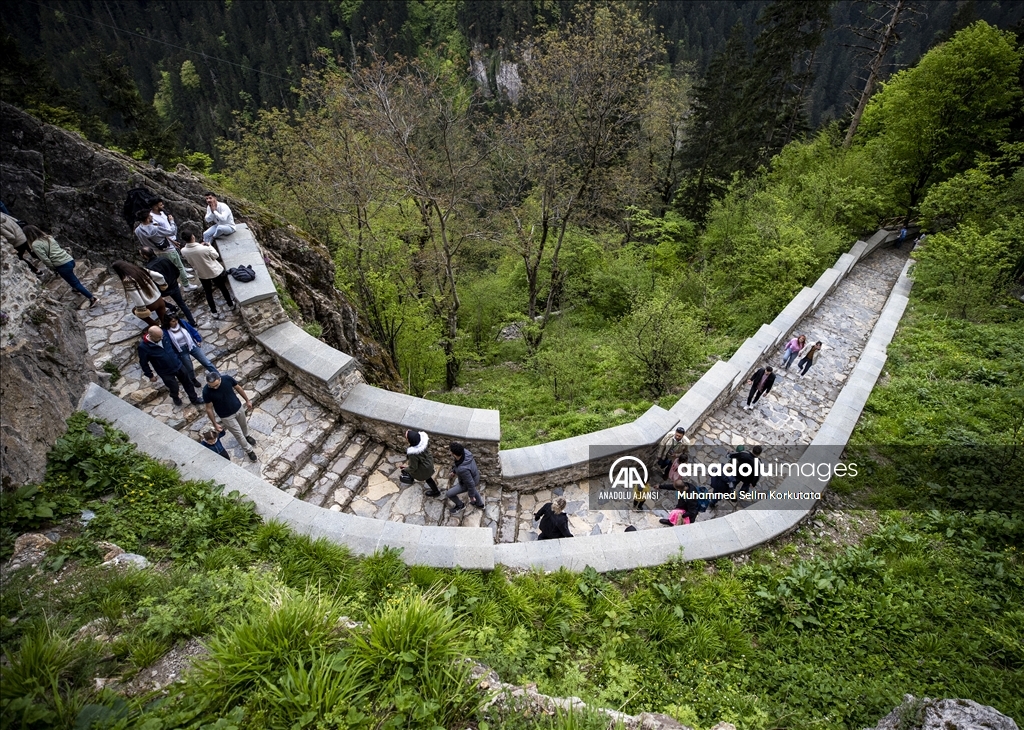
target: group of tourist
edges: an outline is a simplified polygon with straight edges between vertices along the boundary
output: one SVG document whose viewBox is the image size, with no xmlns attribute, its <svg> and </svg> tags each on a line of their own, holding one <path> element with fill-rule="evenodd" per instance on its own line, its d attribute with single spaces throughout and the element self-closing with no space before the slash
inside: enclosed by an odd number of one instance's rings
<svg viewBox="0 0 1024 730">
<path fill-rule="evenodd" d="M 212 224 L 203 233 L 201 242 L 197 240 L 195 227 L 188 222 L 179 230 L 172 216 L 164 211 L 164 201 L 157 197 L 148 198 L 146 205 L 135 212 L 135 233 L 140 245 L 141 266 L 121 260 L 112 264 L 135 315 L 149 325 L 138 346 L 139 361 L 144 375 L 155 383 L 159 377 L 168 389 L 175 405 L 181 406 L 180 390 L 184 390 L 193 405 L 204 407 L 212 428 L 203 430 L 201 443 L 216 453 L 231 460 L 221 440 L 225 430 L 231 433 L 250 461 L 256 461 L 255 439 L 250 435 L 247 416 L 253 411 L 253 403 L 243 388 L 232 376 L 220 373 L 202 350 L 202 338 L 197 323 L 182 294 L 199 288 L 189 280 L 192 274 L 198 278 L 213 316 L 220 318 L 213 295 L 214 286 L 220 291 L 229 310 L 236 308 L 227 281 L 227 274 L 216 246 L 216 239 L 234 233 L 235 227 L 232 211 L 210 191 L 204 196 L 207 204 L 206 222 Z M 195 375 L 194 360 L 206 369 L 205 385 L 201 386 Z"/>
<path fill-rule="evenodd" d="M 817 359 L 824 344 L 819 341 L 808 347 L 805 335 L 800 334 L 794 336 L 783 348 L 782 363 L 784 370 L 788 371 L 793 362 L 802 355 L 798 363 L 798 367 L 801 377 L 805 376 Z M 752 410 L 762 396 L 770 392 L 776 380 L 776 374 L 772 366 L 763 366 L 757 370 L 747 382 L 751 386 L 743 410 Z"/>
<path fill-rule="evenodd" d="M 455 513 L 464 509 L 466 505 L 458 496 L 468 493 L 471 505 L 482 510 L 486 505 L 478 489 L 480 482 L 480 473 L 473 454 L 459 442 L 449 443 L 448 451 L 454 459 L 449 476 L 448 488 L 444 493 L 444 497 L 452 502 L 450 512 Z M 414 430 L 406 430 L 405 435 L 408 446 L 406 450 L 407 461 L 400 465 L 403 483 L 411 484 L 420 481 L 425 482 L 430 490 L 424 493 L 431 497 L 438 497 L 442 495 L 434 478 L 435 466 L 433 454 L 429 448 L 429 437 L 427 433 Z"/>
<path fill-rule="evenodd" d="M 172 215 L 164 211 L 164 200 L 154 196 L 145 201 L 145 206 L 135 211 L 135 235 L 140 245 L 141 266 L 122 260 L 115 261 L 111 267 L 121 282 L 126 298 L 136 316 L 151 326 L 166 326 L 168 319 L 168 298 L 194 329 L 198 325 L 181 292 L 197 290 L 199 286 L 191 282 L 190 276 L 198 277 L 213 317 L 220 318 L 213 292 L 214 286 L 220 291 L 228 308 L 233 309 L 235 304 L 227 284 L 227 273 L 216 247 L 216 239 L 234 232 L 235 226 L 231 209 L 210 191 L 205 196 L 207 207 L 205 220 L 212 225 L 204 232 L 202 241 L 197 240 L 197 228 L 188 222 L 179 229 Z"/>
</svg>

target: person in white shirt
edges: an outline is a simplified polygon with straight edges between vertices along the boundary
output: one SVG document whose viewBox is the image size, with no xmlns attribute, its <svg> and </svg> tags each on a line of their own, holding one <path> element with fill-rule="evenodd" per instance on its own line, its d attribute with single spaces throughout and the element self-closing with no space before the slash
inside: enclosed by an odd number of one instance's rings
<svg viewBox="0 0 1024 730">
<path fill-rule="evenodd" d="M 164 200 L 157 198 L 152 201 L 151 214 L 152 224 L 158 230 L 164 233 L 169 242 L 179 248 L 176 238 L 177 228 L 173 215 L 169 214 L 164 211 Z"/>
<path fill-rule="evenodd" d="M 214 193 L 206 191 L 205 196 L 207 204 L 207 212 L 205 216 L 205 222 L 213 224 L 203 234 L 203 242 L 212 243 L 214 239 L 234 233 L 235 225 L 232 212 L 227 204 L 218 201 Z"/>
</svg>

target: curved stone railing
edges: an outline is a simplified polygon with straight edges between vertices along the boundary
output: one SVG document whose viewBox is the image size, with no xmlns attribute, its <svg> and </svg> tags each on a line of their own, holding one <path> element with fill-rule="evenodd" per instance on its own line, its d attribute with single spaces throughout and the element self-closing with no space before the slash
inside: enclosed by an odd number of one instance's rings
<svg viewBox="0 0 1024 730">
<path fill-rule="evenodd" d="M 245 224 L 240 224 L 232 235 L 217 240 L 225 266 L 252 265 L 256 273 L 255 281 L 245 282 L 229 279 L 233 294 L 239 303 L 247 328 L 299 388 L 326 407 L 398 451 L 405 451 L 404 430 L 415 429 L 444 437 L 431 442 L 436 459 L 447 462 L 450 457 L 445 450 L 449 441 L 460 441 L 472 449 L 483 474 L 498 474 L 498 452 L 500 437 L 499 411 L 450 405 L 380 389 L 365 383 L 354 358 L 313 337 L 288 319 L 258 244 Z"/>
<path fill-rule="evenodd" d="M 295 498 L 93 384 L 81 400 L 79 408 L 122 429 L 145 453 L 173 464 L 185 479 L 211 480 L 253 502 L 261 517 L 281 521 L 300 534 L 331 539 L 364 556 L 384 547 L 402 548 L 405 562 L 429 566 L 491 569 L 496 564 L 522 568 L 620 570 L 659 564 L 681 554 L 686 559 L 708 559 L 745 552 L 796 527 L 816 505 L 814 500 L 774 500 L 766 510 L 761 503 L 723 517 L 676 528 L 588 536 L 562 540 L 494 544 L 490 528 L 423 526 L 374 519 L 320 508 Z M 494 444 L 494 468 L 499 468 L 496 446 L 501 434 L 497 412 L 455 407 L 384 391 L 356 381 L 339 401 L 331 382 L 354 371 L 349 358 L 299 330 L 318 346 L 281 325 L 276 291 L 264 266 L 253 283 L 231 282 L 249 327 L 286 371 L 298 370 L 300 388 L 314 378 L 344 418 L 353 420 L 385 442 L 397 442 L 404 428 L 415 427 L 475 444 Z M 590 447 L 601 442 L 616 456 L 615 443 L 627 450 L 654 443 L 679 421 L 693 428 L 740 384 L 758 360 L 787 337 L 800 318 L 814 309 L 858 260 L 892 237 L 884 230 L 865 242 L 859 242 L 809 289 L 804 289 L 771 324 L 763 326 L 728 362 L 718 362 L 668 411 L 654 406 L 633 423 L 558 442 L 501 452 L 501 468 L 507 468 L 522 487 L 577 477 L 590 461 Z M 907 304 L 910 285 L 908 260 L 853 371 L 812 442 L 815 463 L 838 461 L 886 360 L 886 350 Z M 220 245 L 228 265 L 263 265 L 258 246 L 245 228 Z M 793 476 L 777 487 L 782 491 L 820 491 L 825 485 L 814 477 Z M 300 352 L 308 344 L 312 355 L 304 359 Z"/>
<path fill-rule="evenodd" d="M 647 463 L 652 449 L 665 434 L 680 424 L 690 432 L 697 428 L 709 414 L 729 399 L 756 369 L 764 357 L 774 352 L 789 337 L 800 320 L 813 311 L 849 272 L 856 263 L 896 235 L 882 229 L 866 241 L 859 241 L 819 278 L 813 287 L 802 289 L 770 324 L 765 324 L 737 350 L 729 360 L 716 362 L 668 411 L 655 406 L 634 422 L 571 438 L 500 452 L 501 474 L 505 485 L 513 489 L 529 491 L 551 485 L 605 474 L 611 459 L 626 454 L 637 456 Z M 601 447 L 601 459 L 592 460 L 593 447 Z"/>
<path fill-rule="evenodd" d="M 194 440 L 93 384 L 87 389 L 78 407 L 90 415 L 107 420 L 130 437 L 144 453 L 174 466 L 185 479 L 210 480 L 223 486 L 225 492 L 236 492 L 253 504 L 257 513 L 265 519 L 283 522 L 298 533 L 315 538 L 323 537 L 347 546 L 356 554 L 367 555 L 385 547 L 402 548 L 406 563 L 440 567 L 492 569 L 494 565 L 494 549 L 492 533 L 488 528 L 421 526 L 380 520 L 324 509 L 295 498 L 237 465 L 224 459 Z"/>
</svg>

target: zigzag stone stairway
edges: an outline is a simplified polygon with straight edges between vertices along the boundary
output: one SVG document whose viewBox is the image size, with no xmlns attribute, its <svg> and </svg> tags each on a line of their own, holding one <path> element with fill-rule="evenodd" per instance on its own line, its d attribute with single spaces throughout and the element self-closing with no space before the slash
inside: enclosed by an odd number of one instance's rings
<svg viewBox="0 0 1024 730">
<path fill-rule="evenodd" d="M 323 508 L 369 517 L 425 525 L 490 527 L 497 538 L 500 524 L 515 524 L 514 516 L 503 519 L 501 487 L 488 485 L 484 492 L 487 510 L 466 509 L 462 514 L 450 515 L 442 500 L 425 498 L 419 486 L 399 491 L 398 478 L 404 454 L 394 452 L 305 395 L 273 361 L 271 357 L 248 333 L 240 315 L 219 305 L 223 319 L 215 319 L 210 313 L 201 290 L 184 293 L 198 323 L 205 353 L 220 371 L 237 378 L 252 398 L 255 408 L 249 419 L 250 430 L 257 441 L 258 462 L 250 462 L 229 433 L 222 440 L 237 465 L 292 495 Z M 116 366 L 119 376 L 109 388 L 114 394 L 175 429 L 197 440 L 209 423 L 204 410 L 185 403 L 184 407 L 174 407 L 162 382 L 152 384 L 141 373 L 136 346 L 146 325 L 131 314 L 117 279 L 101 268 L 88 269 L 81 281 L 101 299 L 96 308 L 81 307 L 91 357 L 99 373 Z M 77 301 L 59 278 L 50 285 L 68 301 Z M 203 381 L 203 371 L 196 362 L 198 380 Z"/>
<path fill-rule="evenodd" d="M 222 310 L 222 320 L 211 316 L 201 291 L 186 293 L 211 361 L 223 372 L 234 376 L 248 392 L 256 407 L 248 422 L 257 441 L 258 462 L 250 462 L 229 434 L 223 440 L 236 465 L 315 506 L 367 517 L 417 525 L 489 527 L 496 543 L 527 542 L 538 538 L 532 512 L 554 496 L 566 496 L 574 536 L 622 532 L 627 525 L 656 530 L 662 511 L 629 512 L 589 509 L 590 481 L 581 481 L 522 494 L 491 483 L 484 484 L 485 510 L 471 508 L 451 516 L 444 501 L 424 496 L 420 486 L 400 487 L 398 478 L 404 455 L 386 447 L 304 394 L 248 333 L 238 313 Z M 695 436 L 697 448 L 708 462 L 714 447 L 762 444 L 809 444 L 859 356 L 909 253 L 882 247 L 863 259 L 797 328 L 811 343 L 819 339 L 826 343 L 822 354 L 806 378 L 798 378 L 795 367 L 783 375 L 753 413 L 744 411 L 745 389 L 706 418 Z M 80 278 L 100 299 L 99 306 L 81 309 L 91 354 L 98 371 L 116 369 L 120 375 L 109 389 L 117 396 L 194 439 L 209 424 L 203 410 L 192 406 L 174 407 L 162 383 L 153 386 L 141 373 L 135 347 L 145 325 L 132 315 L 116 279 L 98 267 Z M 718 510 L 701 516 L 703 520 L 721 516 L 745 505 L 723 504 Z M 47 284 L 70 301 L 76 296 L 58 279 Z"/>
</svg>

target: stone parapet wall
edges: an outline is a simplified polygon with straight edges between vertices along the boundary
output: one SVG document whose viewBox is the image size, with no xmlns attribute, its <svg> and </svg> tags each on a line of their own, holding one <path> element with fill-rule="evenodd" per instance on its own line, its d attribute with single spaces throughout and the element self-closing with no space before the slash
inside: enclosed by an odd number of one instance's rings
<svg viewBox="0 0 1024 730">
<path fill-rule="evenodd" d="M 350 391 L 364 381 L 354 358 L 333 348 L 314 337 L 292 322 L 286 321 L 255 335 L 256 339 L 275 359 L 277 363 L 304 392 L 326 407 L 338 412 Z"/>
<path fill-rule="evenodd" d="M 290 320 L 287 314 L 276 297 L 261 300 L 247 304 L 239 305 L 242 316 L 248 330 L 253 336 L 258 336 L 267 330 Z"/>
<path fill-rule="evenodd" d="M 341 409 L 344 419 L 355 424 L 381 442 L 403 453 L 408 445 L 403 433 L 410 428 L 430 434 L 430 445 L 439 473 L 447 473 L 445 466 L 453 461 L 447 446 L 452 442 L 462 443 L 473 453 L 484 481 L 493 483 L 500 474 L 498 450 L 500 438 L 500 416 L 497 410 L 466 408 L 418 398 L 404 394 L 391 392 L 365 384 L 360 384 L 353 388 L 342 404 Z"/>
<path fill-rule="evenodd" d="M 530 492 L 556 485 L 605 475 L 613 460 L 625 455 L 635 456 L 649 464 L 656 446 L 665 433 L 675 428 L 678 418 L 670 412 L 653 405 L 645 414 L 631 423 L 546 444 L 501 451 L 500 456 L 504 488 L 515 491 Z"/>
</svg>

